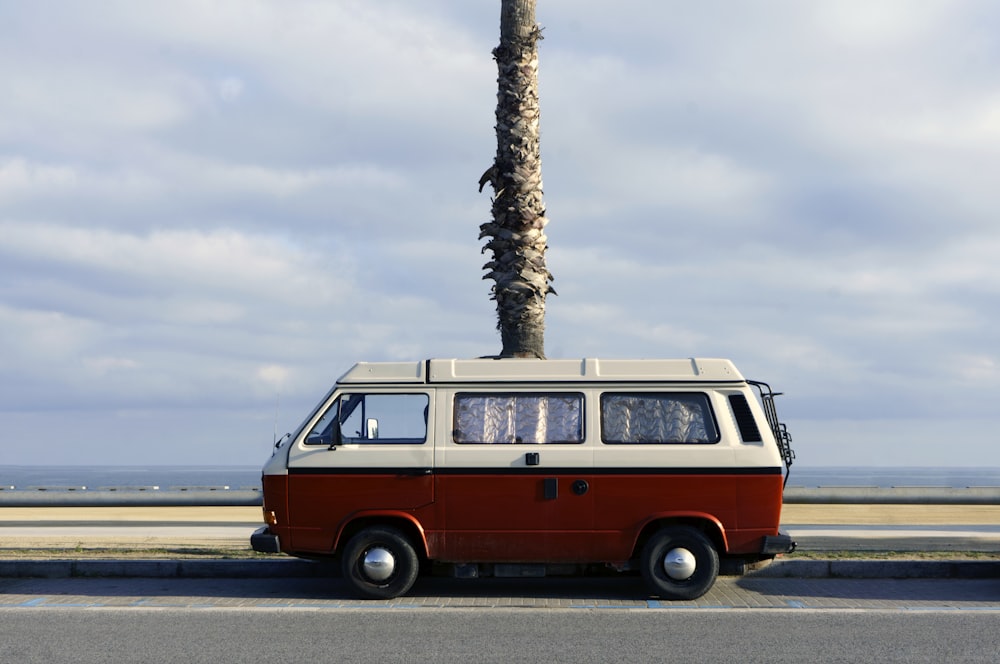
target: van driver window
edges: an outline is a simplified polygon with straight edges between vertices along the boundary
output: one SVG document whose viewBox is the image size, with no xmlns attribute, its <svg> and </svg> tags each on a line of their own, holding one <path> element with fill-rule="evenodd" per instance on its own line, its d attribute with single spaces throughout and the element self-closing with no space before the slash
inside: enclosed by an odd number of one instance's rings
<svg viewBox="0 0 1000 664">
<path fill-rule="evenodd" d="M 316 445 L 365 444 L 371 443 L 390 444 L 418 444 L 426 442 L 427 426 L 427 415 L 429 400 L 427 394 L 375 394 L 355 393 L 351 394 L 341 394 L 306 436 L 305 444 Z"/>
<path fill-rule="evenodd" d="M 454 411 L 454 441 L 461 444 L 512 444 L 583 443 L 583 395 L 578 393 L 566 394 L 496 394 L 466 393 L 456 395 Z"/>
<path fill-rule="evenodd" d="M 720 439 L 707 395 L 700 393 L 633 393 L 629 394 L 603 394 L 601 400 L 601 421 L 603 442 L 613 444 L 706 444 L 717 443 Z"/>
</svg>

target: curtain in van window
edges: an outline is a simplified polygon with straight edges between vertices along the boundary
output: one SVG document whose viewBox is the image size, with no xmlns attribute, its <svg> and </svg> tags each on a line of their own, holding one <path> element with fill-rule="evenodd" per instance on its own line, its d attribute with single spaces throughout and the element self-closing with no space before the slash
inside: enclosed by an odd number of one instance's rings
<svg viewBox="0 0 1000 664">
<path fill-rule="evenodd" d="M 579 443 L 583 440 L 582 419 L 582 395 L 490 394 L 458 394 L 455 399 L 455 441 L 459 443 L 510 444 Z"/>
<path fill-rule="evenodd" d="M 606 394 L 602 396 L 602 435 L 605 443 L 717 443 L 719 439 L 706 395 L 702 394 Z"/>
</svg>

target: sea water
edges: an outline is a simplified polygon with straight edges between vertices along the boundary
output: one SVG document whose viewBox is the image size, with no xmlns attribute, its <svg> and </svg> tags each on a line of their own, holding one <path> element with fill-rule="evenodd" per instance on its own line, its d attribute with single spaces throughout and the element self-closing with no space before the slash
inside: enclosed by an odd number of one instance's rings
<svg viewBox="0 0 1000 664">
<path fill-rule="evenodd" d="M 38 466 L 0 466 L 0 489 L 35 489 L 40 488 L 97 490 L 113 488 L 148 488 L 157 487 L 161 490 L 201 488 L 243 490 L 260 488 L 260 466 Z M 1000 468 L 937 467 L 802 467 L 792 465 L 788 486 L 807 487 L 906 487 L 911 486 L 960 488 L 984 486 L 1000 487 Z"/>
<path fill-rule="evenodd" d="M 155 487 L 161 490 L 202 488 L 221 489 L 260 489 L 261 468 L 257 466 L 37 466 L 0 466 L 0 487 L 22 489 L 50 488 L 55 489 L 97 490 L 115 488 L 151 489 Z"/>
</svg>

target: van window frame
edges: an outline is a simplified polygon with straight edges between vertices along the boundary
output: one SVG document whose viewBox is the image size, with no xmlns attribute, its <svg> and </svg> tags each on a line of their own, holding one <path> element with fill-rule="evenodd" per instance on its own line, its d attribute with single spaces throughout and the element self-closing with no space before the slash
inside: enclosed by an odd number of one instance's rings
<svg viewBox="0 0 1000 664">
<path fill-rule="evenodd" d="M 340 391 L 329 405 L 308 429 L 304 431 L 302 444 L 309 447 L 352 445 L 425 445 L 431 437 L 429 415 L 432 399 L 430 393 L 423 391 L 389 391 L 373 390 L 369 391 L 362 388 Z M 365 402 L 369 396 L 383 396 L 388 397 L 399 396 L 424 397 L 424 426 L 422 438 L 410 438 L 388 437 L 367 438 L 367 431 L 362 432 L 366 435 L 344 437 L 341 428 L 357 408 L 362 408 L 362 427 L 366 424 Z M 318 440 L 310 441 L 310 436 L 334 409 L 338 412 L 324 429 Z M 342 412 L 344 400 L 352 397 L 365 397 L 352 406 L 347 413 Z M 337 439 L 324 435 L 330 426 L 336 426 L 340 434 Z"/>
<path fill-rule="evenodd" d="M 712 402 L 712 398 L 707 392 L 694 390 L 677 391 L 671 390 L 641 390 L 628 389 L 624 390 L 606 390 L 601 392 L 599 409 L 598 413 L 602 444 L 617 446 L 623 445 L 660 446 L 693 446 L 717 445 L 722 442 L 722 434 Z M 609 440 L 605 409 L 608 398 L 621 397 L 649 398 L 653 397 L 668 398 L 673 397 L 696 397 L 700 400 L 705 418 L 707 440 L 649 440 L 637 441 Z M 713 430 L 708 432 L 709 424 Z M 714 439 L 710 434 L 714 433 Z"/>
<path fill-rule="evenodd" d="M 577 390 L 565 391 L 549 389 L 531 390 L 508 389 L 506 390 L 468 390 L 456 391 L 452 397 L 452 424 L 451 439 L 452 443 L 463 446 L 470 445 L 488 446 L 537 445 L 583 445 L 587 440 L 587 399 L 585 393 Z M 518 440 L 506 441 L 460 440 L 458 435 L 460 429 L 458 420 L 460 415 L 459 401 L 464 398 L 485 398 L 487 397 L 500 398 L 541 397 L 572 398 L 577 407 L 578 427 L 577 431 L 579 438 L 574 440 L 528 441 Z"/>
</svg>

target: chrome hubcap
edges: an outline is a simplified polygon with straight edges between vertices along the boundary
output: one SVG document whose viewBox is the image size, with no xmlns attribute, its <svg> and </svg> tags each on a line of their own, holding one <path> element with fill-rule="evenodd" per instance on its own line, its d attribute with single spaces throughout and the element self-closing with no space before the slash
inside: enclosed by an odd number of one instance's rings
<svg viewBox="0 0 1000 664">
<path fill-rule="evenodd" d="M 394 572 L 395 566 L 395 558 L 389 550 L 383 547 L 377 546 L 370 549 L 365 552 L 361 562 L 362 568 L 366 577 L 375 582 L 381 582 L 390 578 Z"/>
<path fill-rule="evenodd" d="M 678 547 L 669 551 L 664 558 L 663 563 L 663 567 L 666 574 L 672 579 L 680 581 L 690 578 L 694 573 L 696 569 L 696 561 L 694 555 L 687 549 Z"/>
</svg>

